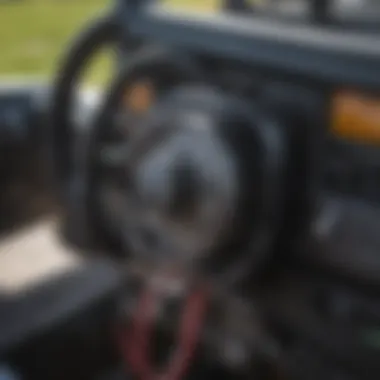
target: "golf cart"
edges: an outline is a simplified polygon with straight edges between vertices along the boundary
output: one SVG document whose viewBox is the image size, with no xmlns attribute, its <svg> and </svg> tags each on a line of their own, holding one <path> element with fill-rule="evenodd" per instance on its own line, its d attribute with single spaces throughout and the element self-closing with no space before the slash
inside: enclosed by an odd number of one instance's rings
<svg viewBox="0 0 380 380">
<path fill-rule="evenodd" d="M 376 379 L 380 373 L 380 252 L 380 201 L 379 197 L 380 175 L 380 28 L 372 20 L 329 16 L 329 22 L 300 15 L 219 12 L 211 14 L 170 10 L 155 1 L 118 1 L 107 14 L 91 23 L 71 46 L 62 61 L 53 85 L 27 93 L 20 91 L 29 106 L 22 109 L 36 121 L 20 123 L 26 127 L 23 141 L 31 147 L 39 164 L 44 163 L 39 190 L 49 202 L 48 211 L 58 214 L 60 240 L 84 258 L 84 267 L 15 299 L 0 301 L 0 356 L 11 373 L 3 379 L 147 379 L 217 378 L 313 380 Z M 76 93 L 78 82 L 93 54 L 109 44 L 119 51 L 114 77 L 98 102 L 89 107 Z M 12 144 L 20 146 L 20 139 L 14 138 Z"/>
</svg>

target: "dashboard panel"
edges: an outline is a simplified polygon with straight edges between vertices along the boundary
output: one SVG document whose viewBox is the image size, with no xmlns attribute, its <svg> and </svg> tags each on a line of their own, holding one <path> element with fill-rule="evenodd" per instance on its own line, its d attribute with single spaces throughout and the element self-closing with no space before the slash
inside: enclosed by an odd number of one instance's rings
<svg viewBox="0 0 380 380">
<path fill-rule="evenodd" d="M 372 118 L 370 129 L 364 122 L 363 114 L 357 119 L 354 107 L 348 107 L 348 116 L 338 129 L 330 121 L 330 129 L 326 131 L 325 139 L 321 153 L 322 163 L 322 173 L 315 213 L 310 222 L 309 234 L 306 238 L 306 245 L 302 245 L 300 254 L 314 265 L 323 266 L 328 272 L 356 281 L 357 284 L 373 286 L 377 289 L 380 285 L 380 236 L 378 232 L 380 228 L 380 145 L 377 137 L 380 132 L 380 125 L 376 119 Z M 362 103 L 359 109 L 369 111 L 373 114 L 380 111 L 375 107 L 369 107 Z"/>
<path fill-rule="evenodd" d="M 349 90 L 344 90 L 333 93 L 330 111 L 330 126 L 327 138 L 327 148 L 325 184 L 328 190 L 352 198 L 372 203 L 379 204 L 380 200 L 380 105 L 379 97 L 374 94 Z"/>
<path fill-rule="evenodd" d="M 324 186 L 327 190 L 340 195 L 351 198 L 380 205 L 380 146 L 376 146 L 367 144 L 348 142 L 344 140 L 336 138 L 330 138 L 327 142 L 326 151 L 327 149 L 325 160 Z"/>
</svg>

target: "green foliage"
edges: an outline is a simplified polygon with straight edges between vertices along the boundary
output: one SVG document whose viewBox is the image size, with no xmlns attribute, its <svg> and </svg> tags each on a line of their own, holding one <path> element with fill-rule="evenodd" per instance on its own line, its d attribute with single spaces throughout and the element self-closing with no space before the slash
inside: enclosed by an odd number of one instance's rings
<svg viewBox="0 0 380 380">
<path fill-rule="evenodd" d="M 70 40 L 82 26 L 98 13 L 112 5 L 111 1 L 105 0 L 9 0 L 4 2 L 0 2 L 0 75 L 17 74 L 49 75 L 53 73 L 56 67 L 57 61 Z M 111 61 L 108 54 L 102 54 L 91 69 L 90 79 L 98 82 L 104 80 L 109 72 Z M 170 5 L 211 9 L 215 1 L 205 0 L 166 0 Z"/>
</svg>

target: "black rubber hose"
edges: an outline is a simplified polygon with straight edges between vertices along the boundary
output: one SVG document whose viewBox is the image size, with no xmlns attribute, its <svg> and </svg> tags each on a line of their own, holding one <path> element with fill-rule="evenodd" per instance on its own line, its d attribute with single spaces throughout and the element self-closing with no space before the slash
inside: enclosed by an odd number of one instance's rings
<svg viewBox="0 0 380 380">
<path fill-rule="evenodd" d="M 72 114 L 70 111 L 74 100 L 76 85 L 88 63 L 99 50 L 105 46 L 111 44 L 116 44 L 120 36 L 120 30 L 116 17 L 109 15 L 92 22 L 79 36 L 74 42 L 62 63 L 54 84 L 51 99 L 50 121 L 52 128 L 51 144 L 53 161 L 53 175 L 57 184 L 57 189 L 65 198 L 66 194 L 68 180 L 73 166 L 71 150 L 73 146 L 73 133 L 70 119 Z"/>
</svg>

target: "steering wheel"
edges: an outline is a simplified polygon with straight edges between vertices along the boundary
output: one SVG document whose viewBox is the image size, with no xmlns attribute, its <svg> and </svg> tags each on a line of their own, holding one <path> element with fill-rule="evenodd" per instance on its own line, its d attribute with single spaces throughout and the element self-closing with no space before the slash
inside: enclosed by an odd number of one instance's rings
<svg viewBox="0 0 380 380">
<path fill-rule="evenodd" d="M 274 120 L 251 104 L 226 93 L 210 84 L 199 65 L 187 56 L 185 52 L 174 52 L 161 48 L 148 48 L 138 52 L 115 78 L 106 93 L 105 100 L 97 115 L 85 148 L 81 150 L 82 158 L 78 160 L 74 181 L 81 194 L 73 204 L 73 209 L 80 211 L 81 217 L 94 239 L 103 247 L 114 247 L 123 257 L 123 233 L 110 228 L 111 224 L 102 205 L 100 187 L 112 172 L 117 177 L 126 165 L 127 155 L 139 148 L 132 145 L 128 135 L 121 136 L 118 124 L 121 109 L 125 108 L 124 100 L 125 96 L 135 83 L 147 79 L 154 85 L 156 103 L 149 115 L 162 108 L 161 112 L 170 114 L 173 109 L 186 111 L 189 107 L 193 109 L 208 113 L 217 120 L 224 120 L 218 132 L 233 153 L 237 158 L 239 189 L 235 226 L 240 224 L 242 228 L 232 228 L 234 237 L 215 246 L 212 250 L 220 251 L 223 245 L 224 252 L 223 268 L 228 267 L 229 276 L 235 279 L 242 276 L 241 270 L 248 270 L 261 261 L 272 245 L 278 231 L 281 218 L 281 199 L 286 152 L 281 129 Z M 247 251 L 237 260 L 231 258 L 227 251 L 242 250 L 243 245 Z M 209 263 L 208 259 L 202 260 L 205 268 L 217 268 L 211 254 Z M 115 151 L 114 160 L 109 157 L 105 160 L 103 152 Z M 129 124 L 138 123 L 127 109 Z M 186 88 L 200 84 L 200 89 L 194 92 Z"/>
<path fill-rule="evenodd" d="M 118 42 L 120 29 L 115 17 L 107 16 L 98 21 L 82 35 L 74 45 L 59 74 L 53 94 L 51 120 L 54 126 L 52 140 L 54 171 L 66 216 L 64 238 L 84 251 L 111 251 L 123 256 L 121 232 L 111 228 L 99 199 L 100 188 L 106 177 L 110 178 L 121 164 L 104 161 L 104 151 L 115 150 L 115 144 L 123 150 L 129 144 L 128 137 L 118 134 L 116 125 L 122 109 L 130 118 L 132 113 L 122 104 L 126 94 L 137 82 L 147 80 L 153 84 L 155 96 L 160 106 L 172 109 L 174 104 L 185 110 L 188 104 L 210 113 L 220 119 L 230 120 L 230 126 L 219 128 L 221 137 L 238 158 L 239 193 L 237 206 L 240 215 L 236 222 L 245 226 L 235 233 L 240 243 L 247 247 L 248 257 L 260 257 L 268 251 L 277 232 L 281 211 L 281 188 L 283 184 L 283 162 L 286 155 L 281 130 L 269 116 L 252 106 L 248 100 L 242 100 L 227 94 L 211 83 L 203 68 L 183 51 L 174 52 L 160 47 L 149 47 L 135 53 L 115 77 L 106 92 L 105 100 L 83 141 L 76 141 L 70 123 L 70 108 L 76 83 L 86 63 L 101 45 Z M 206 89 L 202 95 L 183 94 L 176 99 L 176 95 L 170 95 L 178 86 L 200 84 L 213 90 Z M 242 250 L 235 243 L 223 244 L 226 250 Z M 234 124 L 240 124 L 242 128 L 234 128 Z M 256 148 L 249 146 L 248 139 Z M 253 266 L 243 264 L 247 268 Z"/>
</svg>

